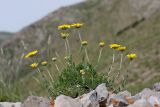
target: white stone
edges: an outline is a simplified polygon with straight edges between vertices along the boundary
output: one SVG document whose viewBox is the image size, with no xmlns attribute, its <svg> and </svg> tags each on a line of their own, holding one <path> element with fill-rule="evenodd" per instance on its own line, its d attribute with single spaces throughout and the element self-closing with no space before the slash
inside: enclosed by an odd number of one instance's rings
<svg viewBox="0 0 160 107">
<path fill-rule="evenodd" d="M 153 107 L 155 103 L 156 104 L 159 105 L 159 107 L 160 107 L 160 100 L 160 96 L 159 98 L 155 96 L 150 96 L 148 100 L 149 104 L 150 103 Z"/>
<path fill-rule="evenodd" d="M 63 95 L 61 95 L 57 97 L 55 101 L 55 107 L 82 107 L 82 104 L 76 99 L 74 99 L 70 97 Z"/>
<path fill-rule="evenodd" d="M 109 96 L 109 92 L 107 90 L 106 85 L 107 84 L 103 83 L 99 85 L 98 85 L 96 89 L 95 90 L 97 93 L 97 97 L 98 101 L 101 101 L 99 102 L 106 100 Z"/>
<path fill-rule="evenodd" d="M 21 102 L 11 103 L 13 102 L 0 102 L 0 107 L 21 107 Z"/>
<path fill-rule="evenodd" d="M 153 89 L 156 91 L 160 91 L 160 83 L 156 83 L 153 85 Z"/>
<path fill-rule="evenodd" d="M 22 105 L 22 107 L 49 107 L 50 103 L 49 104 L 49 99 L 41 97 L 33 96 L 29 96 L 24 102 Z"/>
<path fill-rule="evenodd" d="M 134 101 L 136 102 L 126 107 L 152 107 L 152 106 L 148 101 L 144 99 L 139 99 L 141 100 Z"/>
<path fill-rule="evenodd" d="M 97 98 L 97 92 L 94 90 L 92 91 L 87 94 L 81 95 L 83 96 L 78 97 L 78 100 L 82 103 L 83 107 L 99 107 L 99 104 Z"/>
</svg>

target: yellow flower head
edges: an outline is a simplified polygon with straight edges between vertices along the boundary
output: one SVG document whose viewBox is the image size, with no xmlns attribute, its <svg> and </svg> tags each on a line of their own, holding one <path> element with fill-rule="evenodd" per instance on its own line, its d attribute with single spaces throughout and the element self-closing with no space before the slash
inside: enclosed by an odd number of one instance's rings
<svg viewBox="0 0 160 107">
<path fill-rule="evenodd" d="M 78 84 L 76 87 L 79 88 L 81 85 Z"/>
<path fill-rule="evenodd" d="M 62 32 L 61 35 L 62 38 L 65 39 L 69 36 L 69 33 L 65 32 Z"/>
<path fill-rule="evenodd" d="M 60 25 L 59 24 L 58 29 L 62 30 L 66 30 L 72 27 L 68 24 L 62 24 L 64 25 Z"/>
<path fill-rule="evenodd" d="M 110 44 L 109 47 L 113 49 L 116 49 L 120 47 L 120 45 L 118 44 Z"/>
<path fill-rule="evenodd" d="M 119 46 L 121 47 L 118 48 L 116 49 L 122 52 L 126 50 L 126 46 Z"/>
<path fill-rule="evenodd" d="M 33 63 L 29 66 L 32 68 L 37 68 L 38 67 L 38 63 Z"/>
<path fill-rule="evenodd" d="M 70 27 L 80 28 L 85 24 L 82 23 L 75 23 L 70 25 L 72 26 Z"/>
<path fill-rule="evenodd" d="M 83 41 L 80 43 L 84 46 L 85 46 L 89 43 L 87 41 Z"/>
<path fill-rule="evenodd" d="M 100 47 L 104 47 L 105 46 L 105 42 L 100 42 L 99 45 Z"/>
<path fill-rule="evenodd" d="M 83 75 L 85 75 L 85 71 L 84 70 L 80 70 L 80 74 Z"/>
<path fill-rule="evenodd" d="M 41 65 L 45 66 L 46 65 L 49 63 L 47 61 L 43 61 L 42 63 L 41 61 Z"/>
<path fill-rule="evenodd" d="M 54 61 L 57 61 L 57 59 L 58 58 L 54 57 L 53 56 L 52 61 L 56 62 Z"/>
<path fill-rule="evenodd" d="M 137 56 L 135 53 L 130 53 L 132 54 L 128 54 L 127 57 L 131 60 L 132 60 L 138 57 Z"/>
<path fill-rule="evenodd" d="M 69 56 L 65 56 L 64 59 L 67 60 L 69 59 Z"/>
<path fill-rule="evenodd" d="M 25 54 L 25 58 L 27 58 L 35 56 L 38 52 L 37 50 L 33 50 L 35 51 L 29 52 L 26 56 Z"/>
</svg>

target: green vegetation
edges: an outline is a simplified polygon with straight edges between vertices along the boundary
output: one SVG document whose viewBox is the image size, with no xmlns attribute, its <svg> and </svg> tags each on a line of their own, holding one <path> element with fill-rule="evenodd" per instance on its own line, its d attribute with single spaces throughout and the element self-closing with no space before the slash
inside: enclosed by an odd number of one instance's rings
<svg viewBox="0 0 160 107">
<path fill-rule="evenodd" d="M 25 92 L 21 91 L 24 89 L 20 89 L 19 85 L 17 84 L 13 84 L 15 85 L 11 84 L 13 85 L 7 84 L 3 81 L 0 81 L 0 102 L 7 101 L 21 101 L 23 97 L 23 93 Z"/>
<path fill-rule="evenodd" d="M 72 62 L 71 62 L 66 69 L 65 68 L 55 81 L 53 85 L 53 87 L 51 91 L 51 95 L 53 96 L 57 96 L 61 94 L 62 94 L 74 97 L 78 95 L 81 95 L 88 92 L 93 89 L 95 89 L 98 85 L 102 83 L 106 83 L 108 87 L 108 89 L 115 89 L 120 86 L 120 85 L 116 87 L 113 87 L 114 83 L 112 82 L 115 80 L 108 78 L 110 77 L 105 76 L 101 74 L 97 74 L 96 69 L 91 65 L 87 63 L 83 62 L 77 65 Z M 118 91 L 120 90 L 116 90 L 114 91 Z M 82 74 L 81 72 L 82 70 Z M 84 75 L 83 73 L 84 71 Z"/>
</svg>

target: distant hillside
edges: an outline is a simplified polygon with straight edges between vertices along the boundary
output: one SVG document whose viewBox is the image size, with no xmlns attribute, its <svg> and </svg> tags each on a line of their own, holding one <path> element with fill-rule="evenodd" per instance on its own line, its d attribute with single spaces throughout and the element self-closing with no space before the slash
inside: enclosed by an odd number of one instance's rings
<svg viewBox="0 0 160 107">
<path fill-rule="evenodd" d="M 15 36 L 5 42 L 1 46 L 4 50 L 5 55 L 1 57 L 1 62 L 0 62 L 3 66 L 0 70 L 5 70 L 8 75 L 12 75 L 11 79 L 18 78 L 19 80 L 19 75 L 24 78 L 20 80 L 28 84 L 27 90 L 35 89 L 37 85 L 30 81 L 35 81 L 25 74 L 30 74 L 30 69 L 24 65 L 28 62 L 22 61 L 23 54 L 29 51 L 34 49 L 38 49 L 42 52 L 46 52 L 47 48 L 47 40 L 49 35 L 51 35 L 51 40 L 52 42 L 51 49 L 53 53 L 53 56 L 55 56 L 55 51 L 64 57 L 63 52 L 65 48 L 63 42 L 59 36 L 59 32 L 57 29 L 57 25 L 65 23 L 84 22 L 84 26 L 81 30 L 82 35 L 84 40 L 88 40 L 89 44 L 88 48 L 90 48 L 89 52 L 89 56 L 94 64 L 96 63 L 96 57 L 99 50 L 96 46 L 100 40 L 104 40 L 108 45 L 114 42 L 122 44 L 128 46 L 131 51 L 138 54 L 138 58 L 133 65 L 132 69 L 130 69 L 130 87 L 133 92 L 138 91 L 144 87 L 151 86 L 152 82 L 160 81 L 159 75 L 160 77 L 160 29 L 160 1 L 158 0 L 88 0 L 88 1 L 75 5 L 68 7 L 64 7 L 56 11 L 51 13 L 42 19 L 23 29 L 14 35 Z M 100 66 L 100 72 L 106 72 L 111 61 L 112 52 L 107 46 L 104 51 L 102 61 L 103 65 Z M 73 33 L 71 38 L 69 39 L 71 46 L 73 52 L 77 52 L 79 45 L 77 42 L 78 41 L 77 34 Z M 127 64 L 123 68 L 122 72 L 127 69 Z M 74 56 L 78 61 L 78 52 Z M 18 77 L 15 72 L 19 73 Z M 24 51 L 24 46 L 25 45 L 25 50 Z M 52 68 L 54 72 L 55 70 Z M 137 87 L 135 87 L 135 83 Z"/>
<path fill-rule="evenodd" d="M 7 32 L 0 32 L 0 44 L 5 40 L 10 38 L 12 35 L 13 37 L 13 33 Z"/>
</svg>

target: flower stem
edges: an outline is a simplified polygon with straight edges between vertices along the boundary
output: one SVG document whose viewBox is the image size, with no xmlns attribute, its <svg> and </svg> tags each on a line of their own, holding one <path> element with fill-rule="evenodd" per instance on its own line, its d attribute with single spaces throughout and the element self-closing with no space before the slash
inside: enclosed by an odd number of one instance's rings
<svg viewBox="0 0 160 107">
<path fill-rule="evenodd" d="M 80 41 L 81 43 L 82 41 L 82 39 L 80 31 L 78 29 L 78 34 Z"/>
<path fill-rule="evenodd" d="M 120 71 L 122 67 L 123 57 L 123 53 L 121 53 L 120 67 L 119 69 Z"/>
<path fill-rule="evenodd" d="M 115 58 L 115 51 L 113 51 L 113 55 L 112 64 L 114 64 Z"/>
<path fill-rule="evenodd" d="M 130 67 L 132 63 L 132 59 L 129 64 Z"/>
<path fill-rule="evenodd" d="M 53 84 L 54 82 L 54 81 L 49 70 L 47 68 L 47 72 L 52 82 Z"/>
<path fill-rule="evenodd" d="M 113 54 L 112 61 L 111 65 L 109 69 L 109 73 L 107 74 L 110 74 L 112 72 L 113 66 L 115 59 L 115 51 L 113 51 Z"/>
<path fill-rule="evenodd" d="M 47 43 L 48 55 L 50 58 L 51 54 L 51 46 L 50 48 L 51 42 L 51 36 L 49 35 Z"/>
<path fill-rule="evenodd" d="M 41 73 L 40 69 L 41 68 L 37 67 L 37 71 L 40 73 Z"/>
<path fill-rule="evenodd" d="M 64 63 L 63 64 L 60 56 L 56 51 L 55 53 L 56 57 L 58 58 L 58 62 L 64 67 L 62 68 L 65 68 Z M 66 55 L 67 57 L 67 54 Z"/>
<path fill-rule="evenodd" d="M 89 59 L 86 47 L 85 48 L 85 52 L 87 59 L 88 62 L 90 62 Z"/>
<path fill-rule="evenodd" d="M 45 77 L 41 71 L 39 67 L 37 67 L 37 70 L 40 75 L 41 75 L 42 79 L 42 81 L 45 80 Z"/>
<path fill-rule="evenodd" d="M 58 66 L 55 62 L 55 66 L 58 72 L 60 71 Z"/>
<path fill-rule="evenodd" d="M 66 52 L 66 57 L 68 54 L 68 48 L 66 40 L 65 42 L 65 46 Z"/>
<path fill-rule="evenodd" d="M 66 42 L 68 46 L 68 51 L 69 57 L 71 55 L 70 48 L 70 46 L 67 38 L 66 37 Z"/>
<path fill-rule="evenodd" d="M 102 53 L 103 48 L 100 48 L 99 56 L 98 59 L 98 63 L 99 63 Z"/>
</svg>

